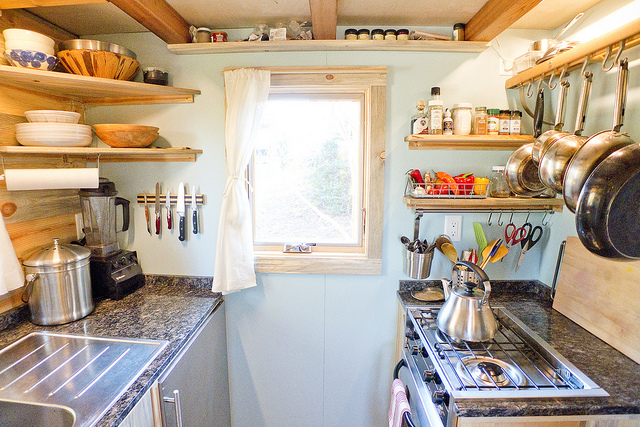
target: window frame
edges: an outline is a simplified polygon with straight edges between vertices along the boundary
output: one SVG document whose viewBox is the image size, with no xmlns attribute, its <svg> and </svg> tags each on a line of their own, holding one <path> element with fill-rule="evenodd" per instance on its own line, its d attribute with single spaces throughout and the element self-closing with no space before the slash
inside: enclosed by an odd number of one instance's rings
<svg viewBox="0 0 640 427">
<path fill-rule="evenodd" d="M 360 93 L 363 97 L 363 180 L 362 198 L 364 221 L 364 228 L 361 246 L 340 248 L 333 246 L 337 250 L 325 251 L 318 250 L 311 253 L 282 253 L 282 247 L 272 247 L 266 248 L 262 245 L 254 245 L 255 263 L 256 272 L 261 273 L 338 274 L 380 275 L 382 271 L 382 253 L 384 190 L 384 162 L 386 103 L 386 67 L 376 66 L 358 67 L 264 67 L 271 71 L 271 93 L 310 93 L 317 92 L 323 94 Z"/>
</svg>

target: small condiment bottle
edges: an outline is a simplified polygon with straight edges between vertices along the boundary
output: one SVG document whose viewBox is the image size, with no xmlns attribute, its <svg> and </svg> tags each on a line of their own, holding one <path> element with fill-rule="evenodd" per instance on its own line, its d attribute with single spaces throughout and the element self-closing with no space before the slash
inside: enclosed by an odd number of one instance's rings
<svg viewBox="0 0 640 427">
<path fill-rule="evenodd" d="M 486 112 L 488 113 L 487 122 L 487 134 L 492 135 L 499 135 L 499 117 L 500 109 L 490 109 Z"/>
<path fill-rule="evenodd" d="M 387 40 L 396 40 L 397 38 L 397 34 L 395 29 L 386 29 L 385 32 L 384 39 Z"/>
<path fill-rule="evenodd" d="M 226 42 L 227 40 L 227 33 L 223 31 L 212 31 L 211 36 L 211 41 L 214 42 Z"/>
<path fill-rule="evenodd" d="M 401 29 L 397 30 L 397 39 L 400 40 L 408 40 L 409 38 L 409 30 L 407 29 Z"/>
<path fill-rule="evenodd" d="M 384 40 L 384 31 L 381 29 L 373 29 L 371 33 L 371 39 L 376 40 Z"/>
<path fill-rule="evenodd" d="M 510 110 L 500 110 L 499 121 L 499 130 L 498 134 L 501 135 L 509 135 L 510 133 L 510 124 L 511 114 Z"/>
<path fill-rule="evenodd" d="M 370 31 L 367 29 L 360 29 L 358 32 L 358 40 L 369 40 L 370 38 Z"/>
<path fill-rule="evenodd" d="M 455 41 L 464 41 L 465 39 L 465 24 L 461 23 L 458 23 L 453 26 L 452 40 Z"/>
<path fill-rule="evenodd" d="M 510 134 L 513 135 L 519 135 L 521 130 L 521 122 L 522 114 L 519 110 L 515 110 L 511 112 L 510 119 Z"/>
<path fill-rule="evenodd" d="M 199 43 L 204 43 L 211 42 L 211 31 L 209 28 L 205 27 L 201 27 L 196 29 L 196 42 Z"/>
<path fill-rule="evenodd" d="M 358 31 L 355 29 L 352 28 L 345 30 L 345 39 L 348 40 L 357 40 L 358 38 Z"/>
<path fill-rule="evenodd" d="M 443 126 L 443 135 L 453 135 L 453 120 L 451 117 L 451 113 L 448 108 L 447 108 L 444 113 Z"/>
<path fill-rule="evenodd" d="M 443 102 L 440 98 L 440 87 L 432 87 L 431 90 L 432 99 L 428 103 L 427 117 L 428 121 L 429 130 L 429 134 L 441 135 L 443 130 L 442 131 L 443 117 Z"/>
<path fill-rule="evenodd" d="M 489 178 L 490 182 L 489 187 L 489 196 L 501 198 L 505 198 L 510 196 L 511 192 L 506 181 L 504 170 L 505 170 L 505 166 L 492 166 L 492 172 Z"/>
<path fill-rule="evenodd" d="M 411 134 L 428 134 L 428 127 L 426 115 L 424 110 L 425 105 L 423 100 L 418 101 L 416 106 L 417 112 L 412 116 L 411 121 Z"/>
<path fill-rule="evenodd" d="M 487 135 L 487 119 L 488 119 L 486 107 L 475 107 L 474 124 L 474 133 L 477 135 Z"/>
</svg>

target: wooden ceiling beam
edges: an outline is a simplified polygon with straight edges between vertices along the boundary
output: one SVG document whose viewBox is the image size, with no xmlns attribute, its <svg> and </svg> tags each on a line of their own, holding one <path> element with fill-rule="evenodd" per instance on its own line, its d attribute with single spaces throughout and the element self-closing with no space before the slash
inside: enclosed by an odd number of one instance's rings
<svg viewBox="0 0 640 427">
<path fill-rule="evenodd" d="M 190 24 L 170 5 L 164 0 L 110 0 L 111 2 L 167 43 L 169 44 L 182 43 L 187 43 L 191 41 L 191 37 L 189 33 Z"/>
<path fill-rule="evenodd" d="M 337 14 L 337 0 L 309 0 L 313 33 L 314 40 L 336 40 Z"/>
<path fill-rule="evenodd" d="M 58 42 L 60 41 L 78 38 L 78 35 L 69 32 L 27 11 L 20 9 L 12 9 L 8 10 L 0 10 L 0 30 L 11 28 L 19 28 L 31 30 L 48 36 Z"/>
<path fill-rule="evenodd" d="M 543 0 L 490 0 L 466 23 L 465 34 L 465 39 L 472 41 L 490 41 L 501 33 L 532 9 L 539 4 Z"/>
<path fill-rule="evenodd" d="M 30 8 L 44 6 L 56 6 L 77 5 L 81 4 L 104 3 L 108 2 L 108 0 L 0 0 L 0 9 L 4 10 L 9 9 L 26 8 Z"/>
</svg>

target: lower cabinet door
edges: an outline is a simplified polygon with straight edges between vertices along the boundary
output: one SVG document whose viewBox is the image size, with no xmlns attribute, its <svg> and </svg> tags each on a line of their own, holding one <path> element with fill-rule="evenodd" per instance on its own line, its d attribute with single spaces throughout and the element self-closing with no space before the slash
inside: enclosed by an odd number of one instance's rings
<svg viewBox="0 0 640 427">
<path fill-rule="evenodd" d="M 223 301 L 199 329 L 186 346 L 158 380 L 163 424 L 166 427 L 225 427 L 231 425 L 230 418 L 229 389 L 226 344 L 226 325 L 224 303 Z"/>
</svg>

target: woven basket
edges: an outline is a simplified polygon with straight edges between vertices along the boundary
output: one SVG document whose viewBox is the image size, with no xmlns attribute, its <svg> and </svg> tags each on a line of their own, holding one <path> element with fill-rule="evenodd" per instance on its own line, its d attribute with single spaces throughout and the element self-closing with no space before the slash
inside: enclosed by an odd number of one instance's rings
<svg viewBox="0 0 640 427">
<path fill-rule="evenodd" d="M 60 51 L 57 55 L 63 67 L 69 72 L 73 74 L 122 80 L 130 80 L 136 73 L 139 69 L 140 63 L 133 58 L 112 52 L 82 49 Z"/>
</svg>

